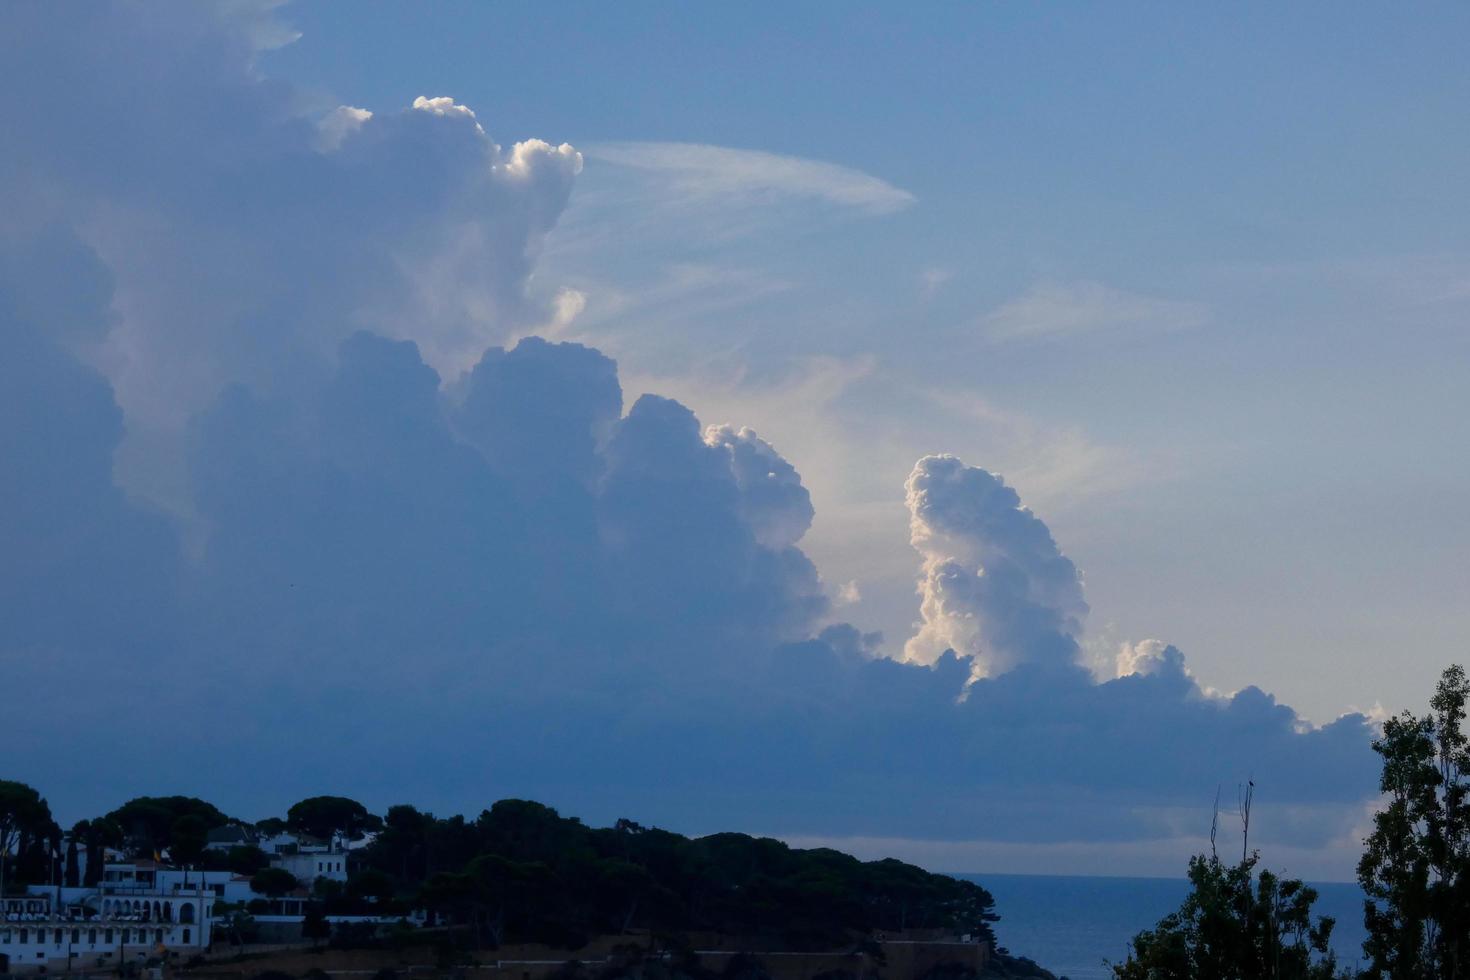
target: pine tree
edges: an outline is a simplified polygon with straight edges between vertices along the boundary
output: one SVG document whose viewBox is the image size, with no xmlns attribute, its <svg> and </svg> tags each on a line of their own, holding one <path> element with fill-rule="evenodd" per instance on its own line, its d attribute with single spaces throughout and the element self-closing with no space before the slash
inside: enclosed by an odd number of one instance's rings
<svg viewBox="0 0 1470 980">
<path fill-rule="evenodd" d="M 1463 668 L 1455 664 L 1444 671 L 1430 704 L 1431 714 L 1419 718 L 1408 712 L 1387 721 L 1373 747 L 1383 760 L 1380 787 L 1388 802 L 1376 816 L 1357 872 L 1367 896 L 1364 921 L 1369 935 L 1363 949 L 1371 960 L 1369 975 L 1397 980 L 1465 977 L 1470 969 L 1470 803 L 1470 745 L 1463 730 L 1470 685 Z"/>
</svg>

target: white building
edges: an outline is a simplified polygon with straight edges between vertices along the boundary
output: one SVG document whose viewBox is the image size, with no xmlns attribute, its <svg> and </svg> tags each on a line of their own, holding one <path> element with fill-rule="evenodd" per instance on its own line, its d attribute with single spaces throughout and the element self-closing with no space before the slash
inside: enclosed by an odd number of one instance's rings
<svg viewBox="0 0 1470 980">
<path fill-rule="evenodd" d="M 260 897 L 250 886 L 251 877 L 226 870 L 218 871 L 205 871 L 167 868 L 157 870 L 155 880 L 158 891 L 165 894 L 191 893 L 201 888 L 212 894 L 217 900 L 232 903 L 247 903 L 252 899 Z"/>
<path fill-rule="evenodd" d="M 158 868 L 150 861 L 108 865 L 102 882 L 95 888 L 32 886 L 25 896 L 9 896 L 0 901 L 0 966 L 14 973 L 90 969 L 114 969 L 126 962 L 145 962 L 153 957 L 184 958 L 201 953 L 209 948 L 215 893 L 201 880 L 183 889 L 163 891 L 157 885 Z"/>
<path fill-rule="evenodd" d="M 284 833 L 257 841 L 251 833 L 214 834 L 210 846 L 220 851 L 250 843 L 262 848 L 271 865 L 295 876 L 300 888 L 284 898 L 269 899 L 251 889 L 251 876 L 230 872 L 173 868 L 152 860 L 121 860 L 112 852 L 96 887 L 31 886 L 25 896 L 9 896 L 0 901 L 0 972 L 22 973 L 117 969 L 120 964 L 164 957 L 180 961 L 209 950 L 215 903 L 247 905 L 256 900 L 268 900 L 270 907 L 260 913 L 261 925 L 299 923 L 317 879 L 347 882 L 348 850 L 342 841 L 325 841 L 302 834 Z M 85 877 L 85 863 L 78 854 L 77 878 Z"/>
<path fill-rule="evenodd" d="M 266 853 L 272 866 L 280 868 L 290 873 L 305 887 L 310 889 L 319 877 L 342 883 L 347 881 L 348 850 L 339 840 L 325 841 L 308 835 L 286 832 L 260 841 L 258 846 Z"/>
</svg>

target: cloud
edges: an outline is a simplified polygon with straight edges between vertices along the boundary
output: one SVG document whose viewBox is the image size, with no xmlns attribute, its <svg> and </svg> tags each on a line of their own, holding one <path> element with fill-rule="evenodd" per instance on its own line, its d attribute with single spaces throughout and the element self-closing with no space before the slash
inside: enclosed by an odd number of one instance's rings
<svg viewBox="0 0 1470 980">
<path fill-rule="evenodd" d="M 602 464 L 597 451 L 622 416 L 622 392 L 614 363 L 598 351 L 576 344 L 555 345 L 530 336 L 509 351 L 496 347 L 486 351 L 465 382 L 463 400 L 455 415 L 458 431 L 500 467 L 503 477 L 532 486 L 543 486 L 558 478 L 567 478 L 590 490 L 602 476 Z"/>
<path fill-rule="evenodd" d="M 1205 309 L 1197 304 L 1157 298 L 1124 291 L 1096 282 L 1081 281 L 1069 283 L 1042 283 L 982 317 L 979 326 L 984 336 L 996 343 L 1061 340 L 1102 332 L 1131 334 L 1190 329 L 1200 326 L 1208 318 Z"/>
<path fill-rule="evenodd" d="M 253 68 L 260 49 L 290 39 L 268 3 L 197 4 L 178 11 L 102 2 L 4 10 L 0 79 L 17 92 L 47 78 L 45 100 L 13 100 L 0 110 L 8 150 L 0 167 L 0 203 L 18 240 L 46 226 L 61 226 L 106 267 L 111 283 L 109 326 L 84 353 L 108 378 L 128 420 L 118 466 L 129 487 L 183 509 L 182 436 L 188 421 L 230 384 L 272 385 L 286 362 L 303 371 L 325 371 L 340 340 L 361 329 L 415 341 L 434 368 L 450 378 L 472 366 L 484 348 L 558 319 L 557 298 L 533 290 L 529 277 L 544 240 L 564 209 L 583 158 L 571 147 L 530 139 L 504 148 L 490 138 L 469 109 L 443 97 L 417 99 L 411 107 L 376 111 L 346 106 L 319 112 L 303 94 Z"/>
<path fill-rule="evenodd" d="M 922 270 L 919 276 L 919 297 L 922 302 L 927 303 L 933 300 L 943 287 L 947 283 L 953 278 L 953 270 L 942 267 L 932 267 Z"/>
<path fill-rule="evenodd" d="M 1076 662 L 1087 608 L 1080 573 L 1009 484 L 952 456 L 925 456 L 907 481 L 911 538 L 919 552 L 922 623 L 903 662 L 883 656 L 877 633 L 834 620 L 831 596 L 804 548 L 822 504 L 795 465 L 885 437 L 877 423 L 833 449 L 845 420 L 829 415 L 792 449 L 765 424 L 743 426 L 740 390 L 714 391 L 707 426 L 680 400 L 642 392 L 626 410 L 616 363 L 593 347 L 524 336 L 555 320 L 556 291 L 532 288 L 539 246 L 564 209 L 581 159 L 572 148 L 529 139 L 502 150 L 468 108 L 435 96 L 403 111 L 304 113 L 299 93 L 251 68 L 262 38 L 283 37 L 262 9 L 88 5 L 1 8 L 4 78 L 46 67 L 57 96 L 44 108 L 6 103 L 3 201 L 15 216 L 0 232 L 0 651 L 14 730 L 49 733 L 11 761 L 14 775 L 42 787 L 59 813 L 78 817 L 159 786 L 214 798 L 229 811 L 263 815 L 330 782 L 378 808 L 408 798 L 441 811 L 474 808 L 493 796 L 535 796 L 598 820 L 629 814 L 681 827 L 1021 845 L 1178 839 L 1181 812 L 1244 773 L 1301 812 L 1356 812 L 1374 789 L 1366 719 L 1352 715 L 1317 729 L 1255 687 L 1224 697 L 1201 688 L 1172 646 L 1135 645 L 1116 677 L 1100 684 Z M 179 467 L 170 514 L 128 492 L 113 471 L 137 432 L 172 425 Z M 833 402 L 871 375 L 871 358 L 822 358 L 766 391 L 765 412 Z M 899 480 L 857 534 L 902 533 Z M 56 725 L 83 705 L 126 707 L 102 739 L 93 726 Z M 1281 836 L 1307 848 L 1337 840 L 1326 821 L 1293 823 Z M 872 188 L 836 198 L 873 209 Z M 167 458 L 139 456 L 132 480 Z"/>
<path fill-rule="evenodd" d="M 1132 675 L 1147 676 L 1166 670 L 1182 672 L 1184 659 L 1182 653 L 1174 647 L 1158 640 L 1150 639 L 1134 644 L 1122 644 L 1116 659 L 1116 677 L 1126 677 Z"/>
<path fill-rule="evenodd" d="M 1145 463 L 1126 447 L 1100 443 L 1076 426 L 1043 423 L 1024 414 L 998 407 L 973 392 L 962 389 L 934 386 L 922 391 L 922 397 L 934 418 L 948 420 L 952 430 L 983 435 L 979 445 L 1006 470 L 1014 486 L 1024 488 L 1029 501 L 1055 510 L 1092 496 L 1129 490 L 1144 481 L 1157 482 L 1176 475 L 1181 465 L 1154 452 Z"/>
<path fill-rule="evenodd" d="M 704 438 L 707 444 L 725 449 L 730 454 L 730 465 L 740 492 L 742 515 L 751 526 L 759 542 L 766 547 L 776 549 L 794 546 L 810 527 L 814 512 L 809 495 L 794 467 L 749 428 L 738 428 L 727 424 L 707 427 Z"/>
<path fill-rule="evenodd" d="M 826 162 L 751 150 L 701 144 L 666 142 L 599 143 L 588 150 L 592 160 L 663 176 L 674 194 L 686 200 L 737 199 L 775 206 L 782 198 L 805 198 L 873 214 L 889 214 L 912 206 L 915 196 L 867 173 Z"/>
<path fill-rule="evenodd" d="M 576 195 L 549 243 L 544 269 L 568 282 L 586 298 L 586 311 L 569 335 L 608 345 L 633 336 L 654 362 L 639 365 L 644 371 L 731 341 L 712 329 L 719 313 L 787 303 L 794 276 L 810 254 L 810 241 L 820 230 L 894 214 L 912 205 L 912 195 L 870 175 L 828 163 L 723 147 L 669 143 L 617 143 L 584 147 L 590 164 L 578 179 Z"/>
<path fill-rule="evenodd" d="M 1019 496 L 999 478 L 979 468 L 967 467 L 953 456 L 930 456 L 918 461 L 906 484 L 912 543 L 923 559 L 920 587 L 922 626 L 904 647 L 905 659 L 929 664 L 949 649 L 971 657 L 983 674 L 1001 673 L 1023 663 L 1068 667 L 1078 662 L 1077 638 L 1087 611 L 1078 570 L 1058 549 L 1046 525 L 1021 506 Z"/>
</svg>

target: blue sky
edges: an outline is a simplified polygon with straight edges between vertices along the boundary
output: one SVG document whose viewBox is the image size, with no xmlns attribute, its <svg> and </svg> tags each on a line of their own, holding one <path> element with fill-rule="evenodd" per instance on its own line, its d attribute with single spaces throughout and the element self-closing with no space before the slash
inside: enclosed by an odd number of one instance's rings
<svg viewBox="0 0 1470 980">
<path fill-rule="evenodd" d="M 563 228 L 587 226 L 621 243 L 616 250 L 550 246 L 544 277 L 585 291 L 589 314 L 576 334 L 615 353 L 623 368 L 682 388 L 695 410 L 753 424 L 799 463 L 819 512 L 808 546 L 828 578 L 857 581 L 872 627 L 900 635 L 912 617 L 899 484 L 917 454 L 948 450 L 1011 475 L 1085 569 L 1094 616 L 1121 640 L 1159 634 L 1184 646 L 1200 675 L 1223 689 L 1261 682 L 1323 721 L 1349 706 L 1409 705 L 1466 635 L 1470 531 L 1458 512 L 1470 483 L 1464 386 L 1470 269 L 1466 194 L 1470 68 L 1459 55 L 1470 14 L 1453 3 L 1392 12 L 1362 4 L 1251 5 L 1212 9 L 1166 5 L 613 5 L 445 4 L 430 16 L 401 5 L 305 3 L 285 11 L 303 39 L 264 58 L 264 69 L 375 110 L 442 93 L 472 107 L 495 138 L 567 140 L 590 154 Z M 676 212 L 627 193 L 625 175 L 596 157 L 599 143 L 691 142 L 822 161 L 873 176 L 914 199 L 888 212 L 760 190 Z M 600 294 L 644 290 L 690 267 L 676 302 L 632 304 L 599 319 Z M 801 379 L 826 370 L 827 408 L 792 412 Z M 986 339 L 1004 310 L 1021 336 Z M 882 463 L 863 450 L 870 439 L 885 443 Z M 945 406 L 919 395 L 942 389 Z"/>
<path fill-rule="evenodd" d="M 320 791 L 469 812 L 500 796 L 532 796 L 597 821 L 629 816 L 695 833 L 733 827 L 968 870 L 1173 873 L 1202 841 L 1216 787 L 1256 778 L 1269 859 L 1309 878 L 1350 875 L 1375 781 L 1368 741 L 1379 713 L 1420 705 L 1470 630 L 1466 364 L 1470 292 L 1466 8 L 1332 6 L 738 5 L 232 3 L 166 8 L 118 2 L 0 9 L 0 82 L 27 97 L 0 108 L 13 151 L 0 160 L 0 515 L 0 663 L 32 697 L 14 707 L 17 730 L 39 730 L 81 700 L 139 706 L 125 739 L 61 731 L 16 763 L 66 817 L 88 816 L 136 793 L 192 792 L 253 818 Z"/>
</svg>

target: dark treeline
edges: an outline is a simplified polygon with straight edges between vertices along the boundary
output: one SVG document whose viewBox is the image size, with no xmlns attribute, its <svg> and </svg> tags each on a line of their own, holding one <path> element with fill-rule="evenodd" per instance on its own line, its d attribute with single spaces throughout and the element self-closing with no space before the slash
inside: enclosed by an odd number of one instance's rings
<svg viewBox="0 0 1470 980">
<path fill-rule="evenodd" d="M 772 839 L 729 833 L 693 839 L 622 819 L 612 828 L 593 829 L 537 803 L 507 799 L 471 821 L 456 816 L 442 821 L 405 806 L 389 809 L 382 830 L 362 854 L 363 873 L 382 874 L 401 893 L 414 891 L 424 904 L 472 925 L 482 941 L 493 945 L 514 937 L 566 943 L 591 933 L 616 933 L 639 927 L 665 932 L 700 930 L 768 937 L 792 948 L 821 948 L 880 930 L 935 929 L 992 939 L 993 899 L 982 887 L 892 860 L 864 862 L 831 849 L 799 850 Z"/>
<path fill-rule="evenodd" d="M 164 853 L 172 863 L 251 874 L 258 893 L 284 895 L 298 884 L 252 842 L 207 851 L 209 832 L 232 826 L 267 835 L 289 830 L 325 839 L 370 840 L 350 851 L 346 884 L 318 878 L 312 898 L 319 913 L 389 913 L 426 907 L 456 925 L 477 947 L 531 940 L 575 949 L 593 936 L 639 929 L 659 933 L 716 932 L 801 950 L 858 942 L 879 932 L 931 929 L 993 941 L 993 897 L 980 886 L 890 859 L 866 863 L 831 849 L 794 849 L 777 840 L 727 832 L 695 839 L 622 819 L 609 828 L 593 828 L 534 801 L 502 800 L 473 818 L 439 818 L 408 805 L 393 806 L 381 819 L 353 800 L 326 796 L 300 801 L 284 817 L 251 824 L 232 818 L 205 801 L 183 796 L 138 798 L 63 835 L 36 790 L 19 783 L 0 781 L 0 827 L 13 854 L 7 883 L 71 883 L 78 862 L 61 860 L 68 853 L 86 853 L 85 885 L 99 877 L 105 846 L 145 858 Z"/>
</svg>

